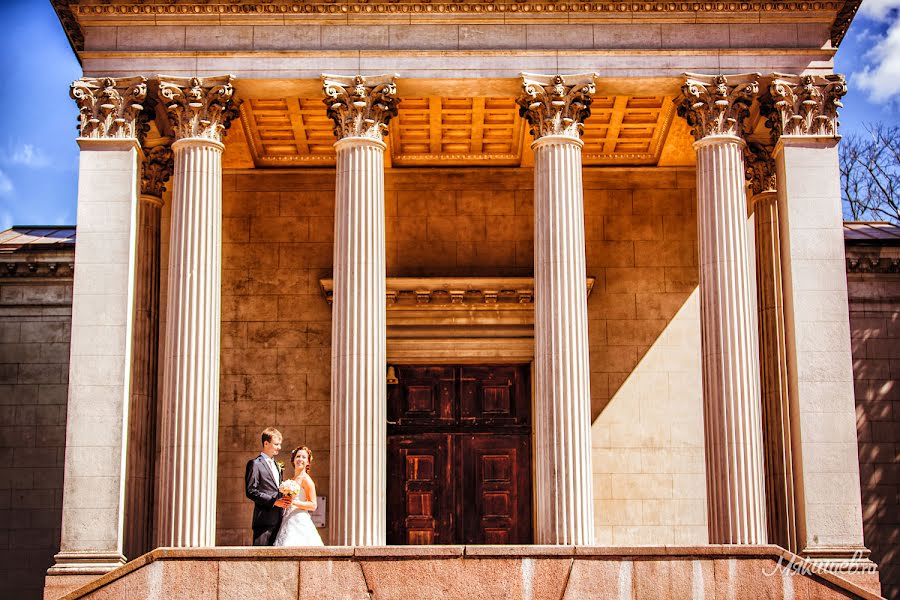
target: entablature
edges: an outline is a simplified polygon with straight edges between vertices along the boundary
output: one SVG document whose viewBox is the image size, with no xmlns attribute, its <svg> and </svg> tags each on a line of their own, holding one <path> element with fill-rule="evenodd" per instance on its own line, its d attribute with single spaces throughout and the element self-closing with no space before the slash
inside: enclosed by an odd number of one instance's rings
<svg viewBox="0 0 900 600">
<path fill-rule="evenodd" d="M 534 279 L 530 277 L 429 277 L 423 278 L 387 277 L 386 282 L 386 301 L 388 310 L 404 311 L 413 305 L 426 310 L 441 310 L 496 309 L 500 305 L 518 310 L 533 311 L 534 293 Z M 333 278 L 322 278 L 320 282 L 320 288 L 327 302 L 332 304 Z M 586 295 L 590 296 L 596 277 L 587 277 L 586 282 Z"/>
</svg>

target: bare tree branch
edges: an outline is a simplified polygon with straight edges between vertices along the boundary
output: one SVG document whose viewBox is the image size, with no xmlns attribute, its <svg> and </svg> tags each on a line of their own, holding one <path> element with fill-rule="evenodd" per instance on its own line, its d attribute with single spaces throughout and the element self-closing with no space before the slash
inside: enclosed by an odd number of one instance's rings
<svg viewBox="0 0 900 600">
<path fill-rule="evenodd" d="M 865 125 L 866 134 L 851 133 L 840 142 L 839 153 L 842 198 L 845 208 L 845 217 L 850 217 L 854 220 L 884 220 L 900 225 L 900 127 L 878 123 Z"/>
</svg>

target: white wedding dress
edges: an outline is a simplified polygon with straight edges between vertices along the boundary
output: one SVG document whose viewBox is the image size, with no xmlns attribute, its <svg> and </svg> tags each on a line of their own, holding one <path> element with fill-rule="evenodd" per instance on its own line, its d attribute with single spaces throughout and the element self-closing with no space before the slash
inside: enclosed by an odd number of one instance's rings
<svg viewBox="0 0 900 600">
<path fill-rule="evenodd" d="M 307 510 L 300 509 L 293 505 L 284 510 L 281 524 L 273 546 L 324 546 L 320 536 Z M 301 487 L 301 494 L 295 499 L 306 501 L 306 490 Z"/>
</svg>

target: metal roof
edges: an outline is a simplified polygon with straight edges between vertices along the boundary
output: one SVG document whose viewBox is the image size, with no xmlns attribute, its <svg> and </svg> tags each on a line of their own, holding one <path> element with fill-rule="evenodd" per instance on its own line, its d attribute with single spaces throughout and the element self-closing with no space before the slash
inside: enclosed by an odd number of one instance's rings
<svg viewBox="0 0 900 600">
<path fill-rule="evenodd" d="M 76 238 L 76 226 L 48 226 L 26 225 L 24 226 L 15 226 L 0 233 L 0 253 L 9 253 L 54 250 L 62 250 L 74 247 Z"/>
<path fill-rule="evenodd" d="M 849 221 L 844 223 L 844 234 L 845 244 L 849 245 L 894 246 L 900 245 L 900 226 L 885 222 L 857 222 Z"/>
</svg>

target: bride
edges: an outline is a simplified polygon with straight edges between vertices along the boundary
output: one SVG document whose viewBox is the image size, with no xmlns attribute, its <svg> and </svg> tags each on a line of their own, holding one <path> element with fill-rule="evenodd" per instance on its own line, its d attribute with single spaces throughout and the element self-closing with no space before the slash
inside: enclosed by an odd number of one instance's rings
<svg viewBox="0 0 900 600">
<path fill-rule="evenodd" d="M 302 446 L 294 449 L 291 454 L 295 475 L 294 480 L 300 484 L 302 492 L 293 497 L 291 503 L 285 510 L 279 530 L 273 546 L 324 546 L 321 538 L 310 516 L 309 511 L 313 511 L 317 508 L 315 485 L 309 474 L 312 454 L 308 447 Z"/>
</svg>

